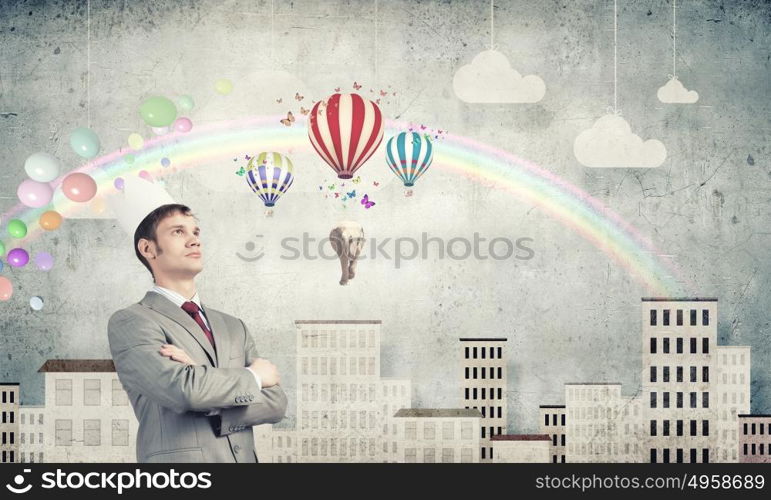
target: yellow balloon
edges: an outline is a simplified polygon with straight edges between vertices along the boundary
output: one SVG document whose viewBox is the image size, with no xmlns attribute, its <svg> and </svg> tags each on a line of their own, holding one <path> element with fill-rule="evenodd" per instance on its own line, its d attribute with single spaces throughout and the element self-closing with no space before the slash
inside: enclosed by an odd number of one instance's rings
<svg viewBox="0 0 771 500">
<path fill-rule="evenodd" d="M 139 133 L 133 133 L 128 136 L 128 142 L 129 146 L 135 150 L 138 150 L 142 148 L 144 144 L 144 139 Z"/>
<path fill-rule="evenodd" d="M 104 213 L 106 206 L 104 200 L 101 198 L 95 198 L 91 201 L 90 207 L 93 213 L 98 215 Z"/>
<path fill-rule="evenodd" d="M 226 79 L 218 79 L 215 84 L 215 89 L 218 93 L 222 95 L 226 95 L 230 93 L 233 88 L 233 84 L 230 80 Z"/>
</svg>

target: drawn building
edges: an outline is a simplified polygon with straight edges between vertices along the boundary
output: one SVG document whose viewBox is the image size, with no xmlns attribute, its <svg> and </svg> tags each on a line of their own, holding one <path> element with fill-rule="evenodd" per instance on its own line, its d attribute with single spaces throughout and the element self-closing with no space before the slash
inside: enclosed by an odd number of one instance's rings
<svg viewBox="0 0 771 500">
<path fill-rule="evenodd" d="M 463 400 L 463 406 L 468 409 L 475 409 L 480 411 L 482 415 L 480 426 L 480 458 L 481 462 L 492 461 L 493 457 L 493 448 L 489 441 L 490 437 L 497 434 L 504 434 L 507 430 L 507 367 L 503 351 L 507 338 L 460 338 L 461 358 L 461 388 Z"/>
<path fill-rule="evenodd" d="M 738 419 L 739 423 L 739 449 L 740 457 L 739 462 L 744 463 L 771 463 L 771 414 L 740 414 Z"/>
<path fill-rule="evenodd" d="M 14 463 L 19 462 L 19 423 L 18 419 L 19 411 L 19 383 L 4 383 L 0 385 L 0 463 Z"/>
<path fill-rule="evenodd" d="M 22 405 L 20 408 L 19 437 L 20 447 L 20 461 L 24 463 L 42 463 L 46 461 L 46 456 L 44 432 L 45 428 L 46 412 L 45 406 L 41 405 Z"/>
<path fill-rule="evenodd" d="M 397 461 L 407 463 L 471 463 L 480 461 L 480 428 L 482 417 L 478 409 L 427 409 L 405 408 L 399 410 L 395 416 L 398 437 L 397 442 Z"/>
<path fill-rule="evenodd" d="M 540 415 L 540 428 L 541 434 L 549 436 L 551 440 L 550 451 L 551 463 L 566 463 L 566 457 L 565 451 L 566 441 L 566 409 L 565 405 L 542 405 L 539 407 Z"/>
<path fill-rule="evenodd" d="M 138 424 L 125 392 L 118 379 L 112 360 L 104 359 L 76 359 L 64 360 L 50 359 L 38 370 L 45 374 L 45 416 L 43 432 L 45 443 L 45 462 L 136 462 L 135 446 Z"/>
<path fill-rule="evenodd" d="M 716 298 L 642 298 L 643 381 L 642 386 L 646 432 L 645 447 L 648 451 L 650 462 L 702 463 L 721 461 L 736 461 L 732 453 L 735 440 L 732 433 L 737 427 L 739 411 L 749 408 L 749 347 L 720 347 L 716 345 L 718 312 Z M 735 353 L 740 360 L 743 354 L 746 366 L 731 364 Z M 724 430 L 727 442 L 721 444 Z M 726 374 L 726 384 L 722 383 L 722 374 Z"/>
<path fill-rule="evenodd" d="M 493 463 L 549 463 L 553 462 L 552 450 L 553 449 L 552 436 L 545 434 L 501 434 L 492 436 L 490 441 L 494 449 L 494 454 Z"/>
</svg>

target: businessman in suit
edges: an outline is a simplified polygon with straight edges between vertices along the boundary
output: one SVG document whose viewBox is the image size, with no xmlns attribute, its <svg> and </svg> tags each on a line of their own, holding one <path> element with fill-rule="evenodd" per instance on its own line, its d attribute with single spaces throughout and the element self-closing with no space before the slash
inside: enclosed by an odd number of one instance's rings
<svg viewBox="0 0 771 500">
<path fill-rule="evenodd" d="M 242 320 L 201 304 L 194 281 L 203 268 L 200 230 L 190 208 L 179 204 L 163 204 L 144 217 L 134 232 L 134 246 L 136 255 L 152 274 L 155 285 L 140 302 L 113 313 L 108 324 L 109 343 L 118 376 L 128 395 L 138 420 L 137 462 L 258 462 L 253 442 L 252 425 L 279 422 L 285 414 L 288 399 L 280 386 L 280 375 L 273 363 L 259 357 L 253 340 Z"/>
</svg>

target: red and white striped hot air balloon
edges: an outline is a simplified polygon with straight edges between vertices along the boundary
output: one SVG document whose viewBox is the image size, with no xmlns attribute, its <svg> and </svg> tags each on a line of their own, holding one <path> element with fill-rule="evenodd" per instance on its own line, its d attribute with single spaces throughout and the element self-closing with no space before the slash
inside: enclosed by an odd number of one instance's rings
<svg viewBox="0 0 771 500">
<path fill-rule="evenodd" d="M 328 165 L 334 169 L 340 179 L 351 179 L 354 174 L 374 153 L 382 141 L 384 128 L 381 111 L 375 103 L 363 98 L 357 94 L 334 94 L 327 99 L 316 103 L 310 112 L 308 124 L 308 135 L 315 150 Z"/>
</svg>

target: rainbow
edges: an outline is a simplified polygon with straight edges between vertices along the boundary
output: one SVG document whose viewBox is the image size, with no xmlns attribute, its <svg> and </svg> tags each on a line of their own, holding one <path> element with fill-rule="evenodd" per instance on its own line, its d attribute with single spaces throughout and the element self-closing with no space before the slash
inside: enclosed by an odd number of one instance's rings
<svg viewBox="0 0 771 500">
<path fill-rule="evenodd" d="M 682 278 L 673 263 L 642 234 L 595 198 L 547 170 L 505 151 L 462 136 L 447 134 L 436 146 L 432 168 L 445 170 L 511 193 L 524 202 L 534 205 L 563 225 L 576 232 L 615 261 L 652 294 L 665 296 L 675 296 L 683 293 L 682 283 L 690 284 Z M 146 140 L 143 149 L 136 151 L 124 148 L 97 158 L 74 170 L 91 175 L 96 181 L 99 194 L 115 192 L 113 184 L 116 177 L 145 170 L 157 178 L 172 174 L 172 169 L 161 167 L 161 158 L 170 157 L 176 169 L 187 169 L 203 164 L 231 159 L 253 149 L 255 142 L 270 144 L 270 149 L 279 150 L 293 148 L 311 150 L 304 117 L 300 115 L 292 128 L 281 125 L 279 116 L 260 116 L 237 120 L 218 122 L 196 127 L 188 133 L 171 133 Z M 28 225 L 28 235 L 17 246 L 4 241 L 6 249 L 25 244 L 45 232 L 38 224 L 39 216 L 52 205 L 34 210 L 19 203 L 0 216 L 0 221 L 5 224 L 9 219 L 18 218 Z M 65 218 L 88 208 L 88 204 L 72 202 L 57 189 L 52 204 Z M 388 120 L 385 133 L 392 135 L 408 128 L 408 123 Z M 51 183 L 58 186 L 63 176 Z"/>
</svg>

